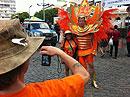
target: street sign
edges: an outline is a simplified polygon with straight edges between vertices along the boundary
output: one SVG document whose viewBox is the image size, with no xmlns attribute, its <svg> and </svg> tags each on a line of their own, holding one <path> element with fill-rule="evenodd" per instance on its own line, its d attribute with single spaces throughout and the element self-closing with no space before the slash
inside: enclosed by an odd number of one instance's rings
<svg viewBox="0 0 130 97">
<path fill-rule="evenodd" d="M 104 7 L 111 7 L 117 5 L 130 4 L 130 0 L 102 0 L 102 3 Z"/>
</svg>

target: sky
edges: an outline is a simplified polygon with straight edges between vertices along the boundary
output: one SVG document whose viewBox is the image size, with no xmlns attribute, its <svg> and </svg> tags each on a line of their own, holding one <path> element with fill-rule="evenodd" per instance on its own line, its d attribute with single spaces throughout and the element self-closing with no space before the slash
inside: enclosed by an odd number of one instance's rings
<svg viewBox="0 0 130 97">
<path fill-rule="evenodd" d="M 34 15 L 36 11 L 38 11 L 42 9 L 42 6 L 39 6 L 37 5 L 37 2 L 38 4 L 42 4 L 43 0 L 16 0 L 16 12 L 28 12 L 29 13 L 29 10 L 30 10 L 30 15 Z M 44 0 L 45 3 L 53 4 L 57 6 L 64 5 L 65 3 L 61 2 L 59 3 L 57 2 L 57 0 Z M 32 7 L 29 8 L 29 6 L 31 6 L 32 5 Z M 79 0 L 79 1 L 82 1 L 82 0 Z M 94 0 L 97 1 L 97 0 Z M 78 0 L 77 0 L 78 1 Z M 99 1 L 99 0 L 98 0 Z"/>
<path fill-rule="evenodd" d="M 30 9 L 30 14 L 32 15 L 37 11 L 41 10 L 42 8 L 42 6 L 38 6 L 37 3 L 41 5 L 42 5 L 43 0 L 16 0 L 16 12 L 25 12 L 23 11 L 28 12 L 29 12 Z M 44 0 L 45 3 L 54 4 L 58 6 L 61 5 L 65 4 L 63 2 L 57 3 L 57 0 Z M 32 7 L 29 8 L 29 6 L 31 6 L 32 4 Z"/>
</svg>

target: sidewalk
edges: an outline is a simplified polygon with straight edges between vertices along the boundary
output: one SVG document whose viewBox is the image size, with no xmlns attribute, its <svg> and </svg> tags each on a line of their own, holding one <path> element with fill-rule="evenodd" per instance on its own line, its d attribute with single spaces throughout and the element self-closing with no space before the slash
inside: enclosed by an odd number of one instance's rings
<svg viewBox="0 0 130 97">
<path fill-rule="evenodd" d="M 89 85 L 85 89 L 85 93 L 84 97 L 130 97 L 130 58 L 124 55 L 126 55 L 126 48 L 120 48 L 119 51 L 119 55 L 117 59 L 114 59 L 112 58 L 108 55 L 106 55 L 102 58 L 101 58 L 98 56 L 97 55 L 94 65 L 95 63 L 95 67 L 97 74 L 97 80 L 100 87 L 100 89 L 95 89 L 91 87 L 90 82 Z M 34 82 L 41 81 L 49 79 L 58 78 L 64 77 L 64 68 L 63 64 L 62 67 L 58 69 L 57 61 L 57 57 L 53 57 L 52 59 L 52 63 L 50 67 L 41 66 L 41 57 L 37 52 L 32 58 L 31 62 L 30 63 L 30 67 L 27 74 L 25 78 L 25 80 L 27 83 L 30 82 Z M 61 69 L 62 71 L 61 73 L 58 73 L 58 71 L 60 72 Z"/>
<path fill-rule="evenodd" d="M 89 85 L 87 89 L 85 89 L 85 97 L 130 97 L 130 57 L 129 59 L 126 55 L 125 57 L 126 53 L 126 49 L 124 48 L 120 48 L 119 51 L 119 55 L 117 59 L 112 59 L 114 58 L 109 57 L 109 55 L 107 55 L 102 58 L 101 58 L 97 56 L 96 59 L 95 64 L 95 68 L 97 72 L 97 80 L 100 87 L 100 89 L 95 89 L 93 88 Z"/>
</svg>

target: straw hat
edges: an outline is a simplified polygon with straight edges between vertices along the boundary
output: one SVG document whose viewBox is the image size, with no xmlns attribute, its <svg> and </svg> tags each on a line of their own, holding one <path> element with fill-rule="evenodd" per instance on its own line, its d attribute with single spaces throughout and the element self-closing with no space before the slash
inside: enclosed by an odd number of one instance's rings
<svg viewBox="0 0 130 97">
<path fill-rule="evenodd" d="M 22 31 L 22 28 L 19 21 L 17 20 L 0 20 L 0 74 L 2 74 L 12 70 L 24 63 L 25 61 L 29 59 L 38 48 L 41 44 L 43 42 L 44 38 L 37 37 L 33 38 L 35 37 L 28 37 L 26 33 Z"/>
<path fill-rule="evenodd" d="M 66 29 L 65 34 L 71 34 L 73 33 L 69 30 L 67 30 Z"/>
</svg>

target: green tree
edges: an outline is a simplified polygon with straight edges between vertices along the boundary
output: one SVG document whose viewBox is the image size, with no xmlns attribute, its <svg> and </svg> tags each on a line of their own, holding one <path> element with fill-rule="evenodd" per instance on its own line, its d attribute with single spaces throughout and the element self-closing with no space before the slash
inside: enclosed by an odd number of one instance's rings
<svg viewBox="0 0 130 97">
<path fill-rule="evenodd" d="M 11 17 L 12 19 L 19 18 L 20 20 L 20 22 L 24 22 L 24 19 L 29 18 L 29 14 L 27 12 L 23 12 L 21 13 L 17 13 L 12 15 Z"/>
<path fill-rule="evenodd" d="M 41 9 L 40 11 L 35 13 L 34 16 L 40 19 L 43 19 L 43 11 Z"/>
<path fill-rule="evenodd" d="M 52 8 L 50 9 L 46 9 L 45 12 L 45 20 L 50 22 L 53 23 L 53 17 L 57 16 L 58 10 L 56 8 Z M 39 18 L 42 19 L 43 17 L 43 10 L 42 10 L 38 12 L 36 12 L 34 16 Z"/>
</svg>

